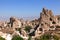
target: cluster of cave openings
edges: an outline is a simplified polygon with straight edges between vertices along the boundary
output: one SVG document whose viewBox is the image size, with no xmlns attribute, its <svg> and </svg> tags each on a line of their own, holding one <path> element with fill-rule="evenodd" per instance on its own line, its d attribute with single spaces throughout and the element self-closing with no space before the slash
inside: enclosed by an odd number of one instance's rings
<svg viewBox="0 0 60 40">
<path fill-rule="evenodd" d="M 52 24 L 56 24 L 55 20 L 54 22 L 52 18 L 50 18 L 50 21 L 52 21 Z"/>
</svg>

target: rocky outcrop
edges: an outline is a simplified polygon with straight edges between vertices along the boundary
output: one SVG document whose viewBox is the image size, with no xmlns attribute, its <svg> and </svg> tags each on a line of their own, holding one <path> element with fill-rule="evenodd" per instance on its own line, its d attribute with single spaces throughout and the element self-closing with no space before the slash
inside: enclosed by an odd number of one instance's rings
<svg viewBox="0 0 60 40">
<path fill-rule="evenodd" d="M 16 28 L 21 28 L 21 24 L 20 20 L 14 17 L 11 17 L 10 20 L 11 27 Z"/>
<path fill-rule="evenodd" d="M 49 32 L 56 32 L 56 33 L 59 32 L 58 30 L 60 30 L 60 15 L 56 15 L 57 16 L 53 15 L 53 12 L 52 11 L 44 8 L 43 8 L 42 12 L 40 13 L 40 18 L 38 20 L 39 21 L 39 26 L 35 32 L 35 36 L 37 37 L 38 36 L 44 34 L 44 33 L 49 31 Z M 56 31 L 57 30 L 57 31 Z"/>
<path fill-rule="evenodd" d="M 47 32 L 52 33 L 50 32 L 60 33 L 60 15 L 55 15 L 57 16 L 53 15 L 53 14 L 52 10 L 49 10 L 45 8 L 43 8 L 42 12 L 40 13 L 40 17 L 41 18 L 37 19 L 31 21 L 27 20 L 26 21 L 17 19 L 16 17 L 10 17 L 10 21 L 8 22 L 1 22 L 0 25 L 0 30 L 1 32 L 15 35 L 19 35 L 25 39 L 25 38 L 28 39 L 28 36 L 32 36 L 34 38 L 38 37 L 44 34 L 45 33 L 49 33 Z M 29 30 L 31 31 L 30 32 L 26 32 L 25 29 L 26 26 L 31 26 L 33 28 Z"/>
<path fill-rule="evenodd" d="M 49 27 L 52 21 L 56 22 L 55 21 L 55 19 L 53 14 L 52 11 L 47 9 L 43 8 L 42 13 L 41 11 L 39 20 L 42 28 L 44 28 L 44 30 L 49 30 Z"/>
</svg>

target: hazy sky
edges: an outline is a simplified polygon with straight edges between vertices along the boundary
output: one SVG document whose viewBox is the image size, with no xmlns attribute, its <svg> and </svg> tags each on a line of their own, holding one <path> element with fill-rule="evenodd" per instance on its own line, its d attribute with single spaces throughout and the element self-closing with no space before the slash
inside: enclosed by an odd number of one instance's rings
<svg viewBox="0 0 60 40">
<path fill-rule="evenodd" d="M 40 14 L 40 12 L 41 12 L 43 7 L 48 8 L 46 9 L 50 9 L 54 12 L 55 16 L 56 14 L 60 14 L 60 0 L 0 0 L 0 17 L 3 16 L 9 17 L 12 16 L 23 17 L 21 16 L 25 17 L 29 17 L 27 16 L 32 17 L 32 16 L 35 17 L 36 16 L 37 18 Z"/>
</svg>

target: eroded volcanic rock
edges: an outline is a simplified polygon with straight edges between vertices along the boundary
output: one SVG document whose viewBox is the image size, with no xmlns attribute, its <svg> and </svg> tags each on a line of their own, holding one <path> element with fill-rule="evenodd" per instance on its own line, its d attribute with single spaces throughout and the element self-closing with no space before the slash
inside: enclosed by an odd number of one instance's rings
<svg viewBox="0 0 60 40">
<path fill-rule="evenodd" d="M 11 27 L 16 28 L 20 28 L 21 27 L 21 23 L 20 20 L 14 17 L 11 17 L 10 20 Z"/>
</svg>

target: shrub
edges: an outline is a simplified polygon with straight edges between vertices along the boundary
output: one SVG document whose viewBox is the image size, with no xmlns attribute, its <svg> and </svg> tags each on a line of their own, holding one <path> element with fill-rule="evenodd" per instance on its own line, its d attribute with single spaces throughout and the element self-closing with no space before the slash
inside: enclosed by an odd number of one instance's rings
<svg viewBox="0 0 60 40">
<path fill-rule="evenodd" d="M 21 28 L 14 28 L 18 31 L 21 31 Z"/>
<path fill-rule="evenodd" d="M 45 34 L 41 36 L 40 39 L 41 40 L 49 40 L 53 39 L 56 40 L 60 40 L 58 39 L 60 38 L 55 35 L 53 35 L 53 36 L 50 34 Z M 53 38 L 50 37 L 52 36 Z"/>
<path fill-rule="evenodd" d="M 51 35 L 49 34 L 45 34 L 41 36 L 40 39 L 41 40 L 47 40 L 51 39 Z"/>
<path fill-rule="evenodd" d="M 33 28 L 30 26 L 26 26 L 25 29 L 26 32 L 30 32 L 30 28 L 31 29 Z"/>
<path fill-rule="evenodd" d="M 0 40 L 6 40 L 4 38 L 0 37 Z"/>
<path fill-rule="evenodd" d="M 29 36 L 28 40 L 31 40 L 31 36 Z"/>
<path fill-rule="evenodd" d="M 25 40 L 23 38 L 17 35 L 13 36 L 12 40 Z"/>
<path fill-rule="evenodd" d="M 55 35 L 53 36 L 54 40 L 59 40 L 60 38 Z"/>
</svg>

